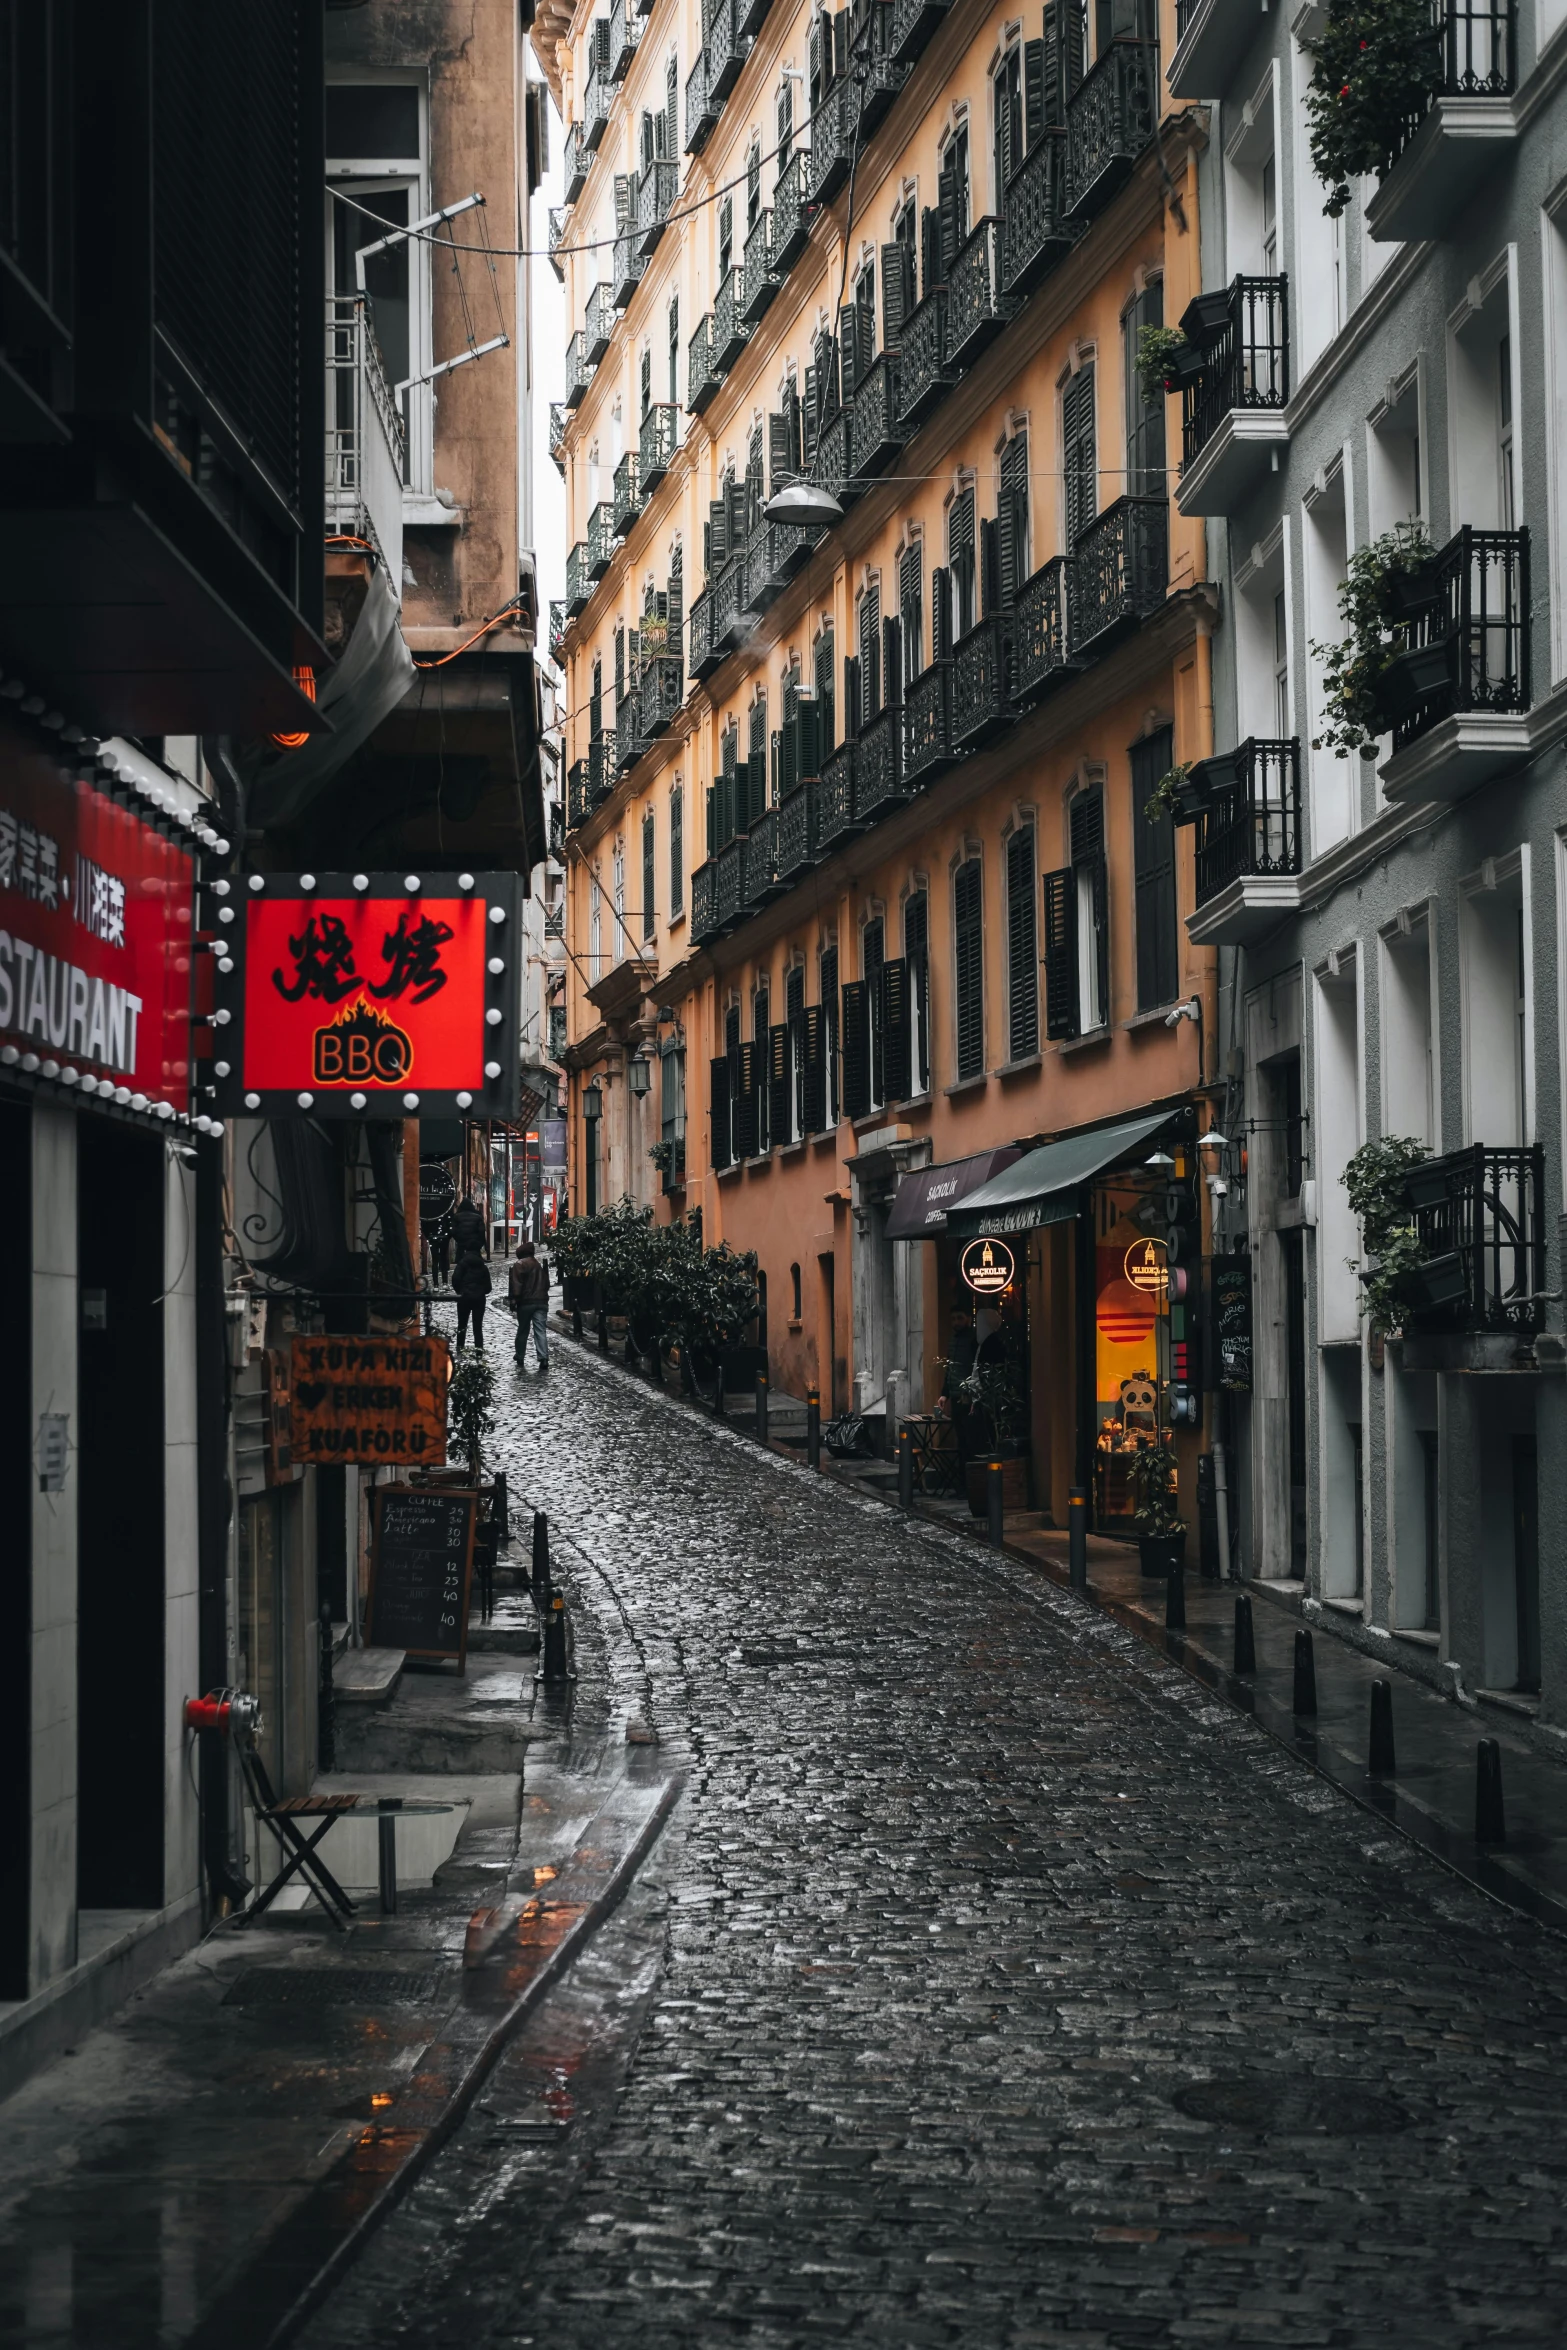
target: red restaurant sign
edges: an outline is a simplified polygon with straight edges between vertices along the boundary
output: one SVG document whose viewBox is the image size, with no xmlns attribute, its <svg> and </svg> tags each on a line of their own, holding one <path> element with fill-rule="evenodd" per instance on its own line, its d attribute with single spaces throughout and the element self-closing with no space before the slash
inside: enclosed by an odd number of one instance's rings
<svg viewBox="0 0 1567 2350">
<path fill-rule="evenodd" d="M 0 764 L 0 1040 L 59 1068 L 104 1078 L 181 1112 L 190 1108 L 191 982 L 194 863 L 188 850 L 62 767 L 46 753 L 8 738 Z"/>
</svg>

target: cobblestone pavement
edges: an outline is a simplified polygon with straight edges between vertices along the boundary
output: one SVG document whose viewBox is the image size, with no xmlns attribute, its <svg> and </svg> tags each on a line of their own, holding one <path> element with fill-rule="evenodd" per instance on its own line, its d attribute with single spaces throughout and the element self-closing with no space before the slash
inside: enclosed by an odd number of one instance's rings
<svg viewBox="0 0 1567 2350">
<path fill-rule="evenodd" d="M 623 1911 L 497 2075 L 490 2095 L 307 2334 L 312 2350 L 394 2341 L 673 2350 L 674 2345 L 1287 2345 L 1559 2342 L 1567 2331 L 1567 2164 L 1560 2123 L 1567 1942 L 1497 1907 L 1359 1809 L 1116 1625 L 1015 1564 L 842 1491 L 562 1344 L 547 1382 L 501 1370 L 512 1490 L 552 1512 L 568 1589 L 613 1656 L 617 1703 L 650 1721 L 691 1779 L 679 1814 Z"/>
</svg>

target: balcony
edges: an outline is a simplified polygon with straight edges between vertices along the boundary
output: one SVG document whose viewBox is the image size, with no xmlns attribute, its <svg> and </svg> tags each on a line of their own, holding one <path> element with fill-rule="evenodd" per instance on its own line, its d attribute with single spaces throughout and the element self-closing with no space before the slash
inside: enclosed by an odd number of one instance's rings
<svg viewBox="0 0 1567 2350">
<path fill-rule="evenodd" d="M 1231 751 L 1196 763 L 1186 777 L 1176 823 L 1196 826 L 1196 914 L 1189 925 L 1193 939 L 1200 944 L 1243 945 L 1258 940 L 1298 906 L 1302 852 L 1299 740 L 1250 738 Z"/>
<path fill-rule="evenodd" d="M 751 328 L 744 314 L 741 270 L 732 266 L 719 282 L 712 315 L 713 363 L 720 374 L 726 374 L 738 361 L 750 336 Z"/>
<path fill-rule="evenodd" d="M 856 115 L 856 86 L 852 78 L 844 78 L 829 88 L 812 122 L 810 160 L 810 197 L 815 205 L 830 202 L 847 183 L 853 151 Z"/>
<path fill-rule="evenodd" d="M 735 926 L 741 918 L 745 906 L 744 885 L 744 840 L 736 840 L 721 849 L 716 860 L 715 892 L 715 915 L 720 928 L 727 929 Z"/>
<path fill-rule="evenodd" d="M 775 809 L 768 809 L 753 821 L 744 845 L 743 860 L 743 902 L 748 909 L 757 910 L 781 894 L 783 885 L 778 876 L 777 857 L 777 818 Z"/>
<path fill-rule="evenodd" d="M 650 745 L 640 734 L 637 686 L 634 679 L 625 692 L 617 696 L 615 737 L 616 747 L 616 772 L 626 772 L 633 768 Z"/>
<path fill-rule="evenodd" d="M 845 510 L 860 496 L 863 485 L 855 478 L 851 456 L 852 427 L 850 410 L 841 407 L 821 431 L 817 452 L 816 477 L 827 488 Z"/>
<path fill-rule="evenodd" d="M 1416 1296 L 1405 1318 L 1405 1367 L 1443 1369 L 1512 1367 L 1516 1344 L 1543 1326 L 1546 1228 L 1543 1146 L 1492 1148 L 1479 1143 L 1414 1166 L 1405 1181 L 1423 1259 L 1410 1284 Z M 1491 1334 L 1491 1348 L 1472 1343 Z"/>
<path fill-rule="evenodd" d="M 700 414 L 716 395 L 722 381 L 722 370 L 716 365 L 712 315 L 708 314 L 700 320 L 688 344 L 688 382 L 687 407 L 693 413 Z"/>
<path fill-rule="evenodd" d="M 1105 641 L 1128 631 L 1162 604 L 1168 584 L 1168 508 L 1163 497 L 1126 496 L 1116 501 L 1079 536 L 1074 553 L 1071 600 L 1071 650 L 1076 655 L 1108 649 Z"/>
<path fill-rule="evenodd" d="M 892 703 L 863 725 L 855 750 L 853 811 L 857 826 L 862 829 L 890 813 L 911 798 L 913 786 L 906 780 L 903 765 L 904 730 L 901 705 Z"/>
<path fill-rule="evenodd" d="M 872 0 L 861 21 L 868 21 L 867 54 L 854 70 L 864 75 L 859 112 L 858 138 L 861 149 L 890 110 L 895 99 L 908 77 L 909 66 L 895 55 L 892 46 L 894 0 Z"/>
<path fill-rule="evenodd" d="M 1067 140 L 1063 130 L 1050 128 L 1039 137 L 1007 184 L 1005 195 L 1001 281 L 1007 295 L 1015 301 L 1033 290 L 1065 259 L 1075 241 L 1075 232 L 1065 215 Z"/>
<path fill-rule="evenodd" d="M 710 943 L 722 933 L 716 910 L 716 866 L 710 862 L 695 869 L 691 877 L 690 935 L 694 946 Z"/>
<path fill-rule="evenodd" d="M 568 829 L 575 830 L 587 819 L 592 807 L 588 763 L 585 759 L 573 762 L 568 772 L 568 786 L 567 809 Z"/>
<path fill-rule="evenodd" d="M 748 611 L 756 616 L 765 611 L 810 556 L 810 534 L 799 526 L 781 523 L 763 523 L 751 538 L 746 557 Z"/>
<path fill-rule="evenodd" d="M 588 784 L 591 807 L 598 807 L 612 794 L 620 766 L 616 731 L 612 728 L 602 728 L 589 739 Z"/>
<path fill-rule="evenodd" d="M 808 778 L 778 806 L 776 813 L 776 875 L 781 886 L 790 886 L 815 864 L 818 847 L 818 801 L 821 785 L 818 778 Z"/>
<path fill-rule="evenodd" d="M 678 445 L 678 408 L 670 403 L 653 403 L 640 422 L 638 455 L 641 484 L 645 497 L 651 497 L 669 469 Z"/>
<path fill-rule="evenodd" d="M 1454 801 L 1527 756 L 1529 747 L 1531 590 L 1528 531 L 1479 531 L 1466 526 L 1439 552 L 1419 581 L 1405 586 L 1405 603 L 1416 606 L 1399 631 L 1401 648 L 1376 682 L 1380 714 L 1393 733 L 1393 754 L 1380 771 L 1388 798 Z"/>
<path fill-rule="evenodd" d="M 628 308 L 647 265 L 641 235 L 634 225 L 627 225 L 616 237 L 613 244 L 611 284 L 613 301 L 618 310 Z"/>
<path fill-rule="evenodd" d="M 627 451 L 616 465 L 613 477 L 613 535 L 618 540 L 628 534 L 642 510 L 643 501 L 639 486 L 638 458 L 635 451 Z"/>
<path fill-rule="evenodd" d="M 566 606 L 563 600 L 550 599 L 548 613 L 548 649 L 550 657 L 557 666 L 562 666 L 564 653 L 564 637 L 567 624 Z"/>
<path fill-rule="evenodd" d="M 560 247 L 566 242 L 570 218 L 569 206 L 551 207 L 548 213 L 548 248 L 551 267 L 559 282 L 564 284 L 566 273 L 558 256 Z"/>
<path fill-rule="evenodd" d="M 806 247 L 810 231 L 809 160 L 808 152 L 796 149 L 779 175 L 775 186 L 772 220 L 772 265 L 781 280 Z"/>
<path fill-rule="evenodd" d="M 993 215 L 980 219 L 955 258 L 948 281 L 945 351 L 948 364 L 963 370 L 972 365 L 1013 315 L 1017 304 L 1002 289 L 1002 221 Z"/>
<path fill-rule="evenodd" d="M 781 287 L 782 277 L 774 264 L 771 239 L 772 215 L 764 210 L 746 240 L 742 267 L 741 306 L 742 314 L 748 326 L 754 326 L 765 313 Z"/>
<path fill-rule="evenodd" d="M 607 354 L 616 318 L 616 306 L 610 284 L 600 281 L 591 291 L 585 308 L 583 334 L 584 357 L 596 367 Z"/>
<path fill-rule="evenodd" d="M 898 359 L 884 352 L 871 363 L 855 393 L 850 414 L 850 470 L 863 485 L 884 471 L 904 445 L 908 435 L 898 428 Z"/>
<path fill-rule="evenodd" d="M 583 126 L 577 122 L 567 126 L 564 149 L 565 201 L 567 208 L 576 203 L 586 184 L 591 164 L 591 151 L 585 141 Z"/>
<path fill-rule="evenodd" d="M 866 828 L 857 817 L 855 800 L 856 744 L 843 743 L 824 762 L 817 788 L 817 849 L 823 856 L 856 836 Z"/>
<path fill-rule="evenodd" d="M 951 666 L 948 660 L 937 660 L 906 687 L 902 709 L 902 780 L 907 790 L 924 789 L 957 762 L 952 738 Z"/>
<path fill-rule="evenodd" d="M 327 530 L 367 540 L 379 552 L 394 596 L 400 601 L 403 575 L 403 493 L 405 438 L 401 414 L 387 379 L 365 295 L 329 297 L 326 311 L 327 389 L 325 512 Z"/>
<path fill-rule="evenodd" d="M 644 167 L 637 180 L 634 210 L 634 224 L 641 241 L 643 258 L 651 257 L 667 224 L 678 191 L 679 165 L 673 158 L 656 158 Z"/>
<path fill-rule="evenodd" d="M 1101 212 L 1125 184 L 1156 131 L 1159 100 L 1159 61 L 1157 44 L 1117 37 L 1067 101 L 1066 216 L 1075 223 L 1085 224 Z"/>
<path fill-rule="evenodd" d="M 693 601 L 688 618 L 689 651 L 688 656 L 689 675 L 695 680 L 703 680 L 719 666 L 724 654 L 714 648 L 712 638 L 712 603 L 710 591 L 704 588 Z"/>
<path fill-rule="evenodd" d="M 638 715 L 639 733 L 650 744 L 666 731 L 680 711 L 683 697 L 683 683 L 679 655 L 667 652 L 645 652 L 639 684 Z"/>
<path fill-rule="evenodd" d="M 1202 351 L 1200 372 L 1183 385 L 1183 472 L 1176 500 L 1183 515 L 1227 514 L 1254 487 L 1289 441 L 1283 417 L 1290 390 L 1287 278 L 1236 276 L 1224 294 L 1198 296 L 1182 316 L 1182 328 L 1192 349 Z"/>
<path fill-rule="evenodd" d="M 720 102 L 714 99 L 709 91 L 706 52 L 699 52 L 685 84 L 685 153 L 695 155 L 702 151 L 718 121 Z"/>
<path fill-rule="evenodd" d="M 588 545 L 584 542 L 578 542 L 569 550 L 566 565 L 566 609 L 568 617 L 575 618 L 584 610 L 592 594 L 592 579 L 588 569 Z"/>
<path fill-rule="evenodd" d="M 738 35 L 749 47 L 753 45 L 765 22 L 772 0 L 734 0 Z"/>
<path fill-rule="evenodd" d="M 738 648 L 749 632 L 748 625 L 745 557 L 743 550 L 728 560 L 710 584 L 712 603 L 712 643 L 714 652 L 720 656 Z"/>
<path fill-rule="evenodd" d="M 595 365 L 587 356 L 585 336 L 580 330 L 570 338 L 566 352 L 564 406 L 572 411 L 581 404 L 595 373 Z"/>
<path fill-rule="evenodd" d="M 905 320 L 900 343 L 898 379 L 899 389 L 898 423 L 904 435 L 927 418 L 958 381 L 957 369 L 948 363 L 946 333 L 947 293 L 945 286 L 933 289 Z"/>
<path fill-rule="evenodd" d="M 614 508 L 612 502 L 602 501 L 591 509 L 588 520 L 587 551 L 587 568 L 590 579 L 597 582 L 609 568 L 615 549 Z"/>
<path fill-rule="evenodd" d="M 1172 95 L 1186 99 L 1217 99 L 1227 91 L 1231 76 L 1240 66 L 1260 29 L 1251 0 L 1177 0 L 1176 24 L 1177 42 L 1170 61 L 1168 85 Z"/>
<path fill-rule="evenodd" d="M 569 410 L 564 402 L 551 402 L 549 413 L 549 455 L 564 478 L 565 471 L 565 445 Z"/>
<path fill-rule="evenodd" d="M 708 86 L 712 100 L 720 107 L 737 82 L 752 42 L 740 30 L 738 0 L 712 0 L 712 5 L 704 11 L 705 28 L 704 47 L 707 63 Z"/>
<path fill-rule="evenodd" d="M 589 76 L 585 89 L 582 134 L 583 146 L 590 155 L 598 151 L 607 127 L 614 100 L 614 84 L 593 71 Z"/>
<path fill-rule="evenodd" d="M 998 611 L 984 618 L 954 645 L 951 668 L 951 739 L 955 754 L 965 755 L 986 746 L 1009 726 L 1014 717 L 1010 696 L 1010 615 Z"/>
<path fill-rule="evenodd" d="M 609 70 L 611 83 L 617 84 L 623 81 L 630 69 L 640 40 L 642 27 L 630 0 L 612 0 L 610 13 Z"/>
<path fill-rule="evenodd" d="M 906 67 L 912 65 L 926 47 L 947 12 L 951 0 L 893 0 L 890 48 L 892 58 Z"/>
<path fill-rule="evenodd" d="M 1516 0 L 1434 0 L 1433 15 L 1441 37 L 1441 77 L 1427 110 L 1411 118 L 1365 212 L 1367 234 L 1376 242 L 1439 238 L 1467 215 L 1480 180 L 1517 141 L 1518 125 L 1511 97 L 1517 85 L 1518 45 Z"/>
<path fill-rule="evenodd" d="M 1070 680 L 1080 667 L 1072 649 L 1069 625 L 1073 567 L 1070 557 L 1055 556 L 1044 565 L 1020 589 L 1015 610 L 1012 640 L 1012 698 L 1020 707 L 1028 707 Z"/>
</svg>

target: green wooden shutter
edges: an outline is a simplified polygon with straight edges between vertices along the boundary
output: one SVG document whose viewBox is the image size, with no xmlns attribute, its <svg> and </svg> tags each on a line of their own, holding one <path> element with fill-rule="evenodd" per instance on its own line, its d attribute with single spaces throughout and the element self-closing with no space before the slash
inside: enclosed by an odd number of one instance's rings
<svg viewBox="0 0 1567 2350">
<path fill-rule="evenodd" d="M 753 1040 L 744 1040 L 738 1047 L 739 1081 L 738 1094 L 732 1104 L 733 1154 L 739 1161 L 759 1155 L 759 1139 L 761 1096 L 761 1053 Z"/>
<path fill-rule="evenodd" d="M 913 256 L 907 245 L 900 240 L 881 246 L 881 263 L 883 306 L 883 348 L 890 352 L 900 348 L 907 317 L 915 306 Z"/>
<path fill-rule="evenodd" d="M 984 1069 L 983 986 L 983 916 L 981 864 L 974 858 L 960 867 L 954 881 L 954 973 L 956 1077 L 960 1080 L 977 1075 Z"/>
<path fill-rule="evenodd" d="M 783 1145 L 793 1139 L 791 1092 L 791 1029 L 786 1021 L 771 1025 L 768 1035 L 769 1061 L 769 1134 L 774 1144 Z"/>
<path fill-rule="evenodd" d="M 852 1120 L 866 1115 L 871 1107 L 870 1026 L 869 992 L 865 980 L 846 982 L 842 989 L 842 1081 L 844 1114 Z"/>
<path fill-rule="evenodd" d="M 1174 823 L 1167 809 L 1150 820 L 1144 813 L 1151 792 L 1173 760 L 1172 730 L 1165 728 L 1133 746 L 1131 754 L 1132 814 L 1134 845 L 1134 914 L 1138 1010 L 1150 1010 L 1174 1001 L 1179 990 L 1177 906 Z"/>
<path fill-rule="evenodd" d="M 730 1070 L 728 1056 L 714 1057 L 710 1062 L 711 1152 L 713 1166 L 716 1171 L 732 1164 Z"/>
<path fill-rule="evenodd" d="M 1039 1043 L 1038 1002 L 1038 949 L 1035 886 L 1035 836 L 1031 827 L 1012 833 L 1007 845 L 1008 1054 L 1014 1063 L 1037 1053 Z"/>
<path fill-rule="evenodd" d="M 883 962 L 879 975 L 883 1072 L 883 1098 L 890 1103 L 907 1100 L 915 1090 L 912 1078 L 912 1027 L 910 973 L 906 957 Z"/>
<path fill-rule="evenodd" d="M 1098 512 L 1098 489 L 1095 420 L 1095 368 L 1086 363 L 1069 382 L 1063 394 L 1062 412 L 1066 538 L 1069 552 Z"/>
<path fill-rule="evenodd" d="M 1075 880 L 1073 868 L 1068 867 L 1043 875 L 1044 929 L 1044 961 L 1047 1001 L 1046 1033 L 1052 1039 L 1070 1039 L 1080 1033 Z"/>
<path fill-rule="evenodd" d="M 820 1004 L 804 1008 L 802 1026 L 803 1088 L 802 1107 L 803 1131 L 807 1134 L 819 1133 L 827 1129 L 827 1044 L 825 1007 Z"/>
<path fill-rule="evenodd" d="M 1026 149 L 1031 151 L 1043 134 L 1046 122 L 1046 41 L 1024 42 L 1023 49 L 1024 114 Z"/>
</svg>

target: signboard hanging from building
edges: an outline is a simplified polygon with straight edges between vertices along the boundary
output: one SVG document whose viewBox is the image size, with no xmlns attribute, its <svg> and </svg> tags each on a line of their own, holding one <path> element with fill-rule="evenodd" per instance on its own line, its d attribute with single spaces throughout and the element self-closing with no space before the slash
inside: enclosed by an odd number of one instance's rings
<svg viewBox="0 0 1567 2350">
<path fill-rule="evenodd" d="M 444 1337 L 370 1338 L 326 1336 L 293 1339 L 290 1368 L 290 1445 L 292 1462 L 412 1467 L 438 1466 L 445 1462 L 447 1389 L 450 1376 L 450 1350 Z"/>
<path fill-rule="evenodd" d="M 1015 1260 L 1011 1248 L 1004 1242 L 992 1236 L 982 1236 L 967 1243 L 961 1254 L 960 1263 L 962 1278 L 971 1291 L 981 1297 L 996 1297 L 1009 1289 L 1015 1277 Z"/>
<path fill-rule="evenodd" d="M 235 884 L 215 916 L 231 947 L 218 976 L 217 1098 L 225 1115 L 501 1117 L 516 1114 L 520 1085 L 521 884 L 517 875 L 253 875 Z"/>
<path fill-rule="evenodd" d="M 190 1107 L 194 861 L 188 849 L 126 806 L 120 805 L 41 749 L 7 735 L 0 765 L 0 1049 L 10 1063 L 73 1083 L 92 1078 L 95 1092 L 120 1088 L 120 1098 L 184 1113 Z"/>
</svg>

